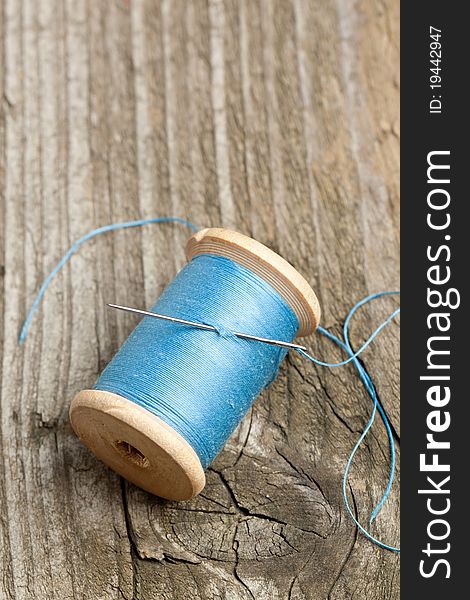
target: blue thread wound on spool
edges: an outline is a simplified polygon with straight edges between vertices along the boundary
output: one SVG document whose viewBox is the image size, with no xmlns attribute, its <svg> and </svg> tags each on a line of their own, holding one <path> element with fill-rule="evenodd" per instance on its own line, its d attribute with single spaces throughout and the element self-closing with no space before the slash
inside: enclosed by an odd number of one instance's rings
<svg viewBox="0 0 470 600">
<path fill-rule="evenodd" d="M 196 257 L 184 267 L 166 289 L 153 307 L 153 311 L 189 320 L 209 323 L 217 327 L 218 332 L 210 332 L 146 317 L 142 320 L 103 372 L 95 385 L 95 389 L 116 393 L 140 405 L 159 417 L 184 437 L 196 452 L 204 469 L 210 464 L 260 392 L 275 379 L 279 366 L 287 351 L 279 347 L 240 339 L 228 332 L 237 330 L 248 331 L 252 334 L 292 342 L 300 325 L 293 311 L 275 290 L 265 281 L 248 269 L 225 257 L 203 254 Z"/>
</svg>

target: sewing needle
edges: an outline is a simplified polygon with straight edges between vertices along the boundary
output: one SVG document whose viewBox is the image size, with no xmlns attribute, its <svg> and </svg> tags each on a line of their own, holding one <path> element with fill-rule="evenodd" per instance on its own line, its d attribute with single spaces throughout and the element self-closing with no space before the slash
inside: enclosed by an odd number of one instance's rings
<svg viewBox="0 0 470 600">
<path fill-rule="evenodd" d="M 207 324 L 191 321 L 157 313 L 131 307 L 108 303 L 107 306 L 112 308 L 137 314 L 145 316 L 157 318 L 168 321 L 195 327 L 200 329 L 213 331 L 217 332 L 217 328 Z M 244 339 L 256 341 L 289 349 L 301 350 L 306 351 L 306 347 L 293 343 L 256 336 L 249 334 L 237 332 L 231 332 L 238 337 Z"/>
</svg>

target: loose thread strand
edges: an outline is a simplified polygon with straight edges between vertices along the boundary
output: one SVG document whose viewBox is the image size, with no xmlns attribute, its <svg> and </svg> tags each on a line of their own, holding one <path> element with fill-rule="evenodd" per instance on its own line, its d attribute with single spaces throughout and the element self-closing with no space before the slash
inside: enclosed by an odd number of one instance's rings
<svg viewBox="0 0 470 600">
<path fill-rule="evenodd" d="M 39 291 L 36 296 L 26 317 L 19 336 L 19 344 L 24 343 L 33 317 L 49 285 L 57 274 L 79 248 L 85 242 L 101 234 L 111 231 L 136 227 L 154 223 L 179 223 L 186 226 L 196 232 L 200 229 L 197 226 L 190 222 L 178 217 L 159 217 L 157 218 L 143 219 L 106 225 L 95 229 L 89 232 L 77 240 L 63 256 L 51 272 L 46 277 L 43 282 Z"/>
<path fill-rule="evenodd" d="M 388 436 L 390 451 L 390 465 L 388 481 L 384 493 L 376 506 L 373 510 L 369 522 L 369 526 L 377 516 L 390 493 L 394 477 L 396 457 L 393 433 L 386 413 L 379 400 L 372 380 L 366 369 L 359 361 L 358 357 L 383 328 L 400 312 L 400 308 L 395 309 L 391 314 L 369 337 L 357 352 L 353 351 L 349 337 L 349 326 L 351 319 L 358 309 L 373 300 L 384 296 L 400 294 L 398 291 L 386 291 L 367 296 L 355 304 L 349 312 L 344 322 L 343 331 L 344 341 L 332 334 L 322 327 L 318 327 L 318 332 L 325 336 L 345 350 L 351 356 L 348 360 L 337 363 L 327 363 L 316 359 L 306 352 L 298 350 L 299 354 L 322 366 L 334 367 L 353 362 L 355 366 L 367 392 L 373 400 L 373 409 L 369 420 L 349 456 L 343 476 L 342 488 L 344 502 L 349 515 L 361 532 L 370 540 L 384 549 L 396 552 L 400 552 L 399 548 L 387 544 L 377 539 L 360 524 L 350 506 L 347 494 L 348 475 L 355 455 L 361 444 L 374 422 L 377 410 L 380 414 Z"/>
</svg>

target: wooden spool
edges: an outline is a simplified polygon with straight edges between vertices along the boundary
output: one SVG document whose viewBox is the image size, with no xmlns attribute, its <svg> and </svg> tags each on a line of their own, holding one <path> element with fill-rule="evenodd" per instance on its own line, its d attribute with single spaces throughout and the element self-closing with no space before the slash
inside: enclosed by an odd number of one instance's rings
<svg viewBox="0 0 470 600">
<path fill-rule="evenodd" d="M 97 457 L 126 479 L 154 494 L 167 499 L 182 500 L 191 498 L 199 493 L 205 486 L 205 473 L 196 452 L 182 436 L 158 417 L 131 401 L 119 395 L 99 390 L 83 390 L 75 397 L 70 408 L 70 418 L 73 429 L 79 437 Z M 187 241 L 186 254 L 188 261 L 200 254 L 209 254 L 225 256 L 246 267 L 271 284 L 291 307 L 299 321 L 298 337 L 309 335 L 316 329 L 320 316 L 320 307 L 314 292 L 304 278 L 285 260 L 262 244 L 240 233 L 220 228 L 200 230 Z"/>
</svg>

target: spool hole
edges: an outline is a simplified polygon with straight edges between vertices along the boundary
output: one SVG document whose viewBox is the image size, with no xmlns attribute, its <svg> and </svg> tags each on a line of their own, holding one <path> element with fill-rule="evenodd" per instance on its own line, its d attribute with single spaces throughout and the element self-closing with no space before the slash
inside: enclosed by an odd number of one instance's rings
<svg viewBox="0 0 470 600">
<path fill-rule="evenodd" d="M 119 440 L 114 443 L 115 447 L 122 456 L 143 469 L 149 466 L 149 461 L 142 452 L 128 442 L 123 440 Z"/>
</svg>

